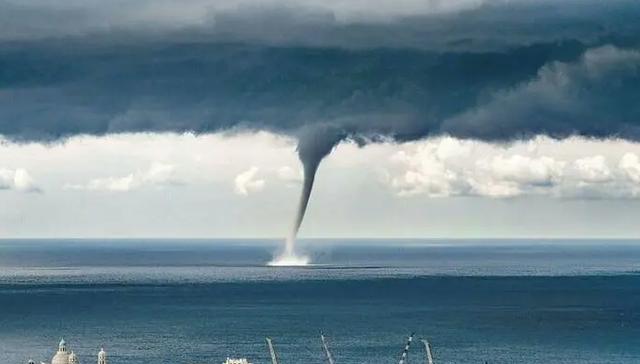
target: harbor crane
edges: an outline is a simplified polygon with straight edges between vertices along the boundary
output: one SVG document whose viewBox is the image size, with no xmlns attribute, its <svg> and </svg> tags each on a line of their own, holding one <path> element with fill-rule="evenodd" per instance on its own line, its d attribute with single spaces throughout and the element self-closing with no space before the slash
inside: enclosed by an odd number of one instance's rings
<svg viewBox="0 0 640 364">
<path fill-rule="evenodd" d="M 413 339 L 415 333 L 411 333 L 411 334 L 408 339 L 407 343 L 403 351 L 400 359 L 399 364 L 404 364 L 408 362 L 408 352 Z"/>
<path fill-rule="evenodd" d="M 428 340 L 422 340 L 423 343 L 425 347 L 426 355 L 426 364 L 434 364 L 431 346 Z"/>
<path fill-rule="evenodd" d="M 320 337 L 323 351 L 326 358 L 327 364 L 335 364 L 333 356 L 328 346 L 326 338 L 322 332 L 320 332 Z M 408 364 L 408 354 L 415 335 L 415 333 L 411 333 L 403 350 L 398 364 Z M 428 340 L 422 339 L 421 341 L 425 349 L 425 364 L 434 364 L 434 358 L 431 344 Z M 279 359 L 271 338 L 266 336 L 266 340 L 268 347 L 272 364 L 280 364 Z M 484 364 L 488 364 L 486 360 Z"/>
<path fill-rule="evenodd" d="M 269 350 L 272 362 L 272 364 L 279 364 L 278 356 L 277 355 L 272 342 L 271 338 L 267 337 L 266 340 Z"/>
<path fill-rule="evenodd" d="M 321 340 L 323 349 L 327 358 L 328 364 L 335 364 L 331 353 L 327 345 L 325 337 L 321 331 L 320 336 Z"/>
</svg>

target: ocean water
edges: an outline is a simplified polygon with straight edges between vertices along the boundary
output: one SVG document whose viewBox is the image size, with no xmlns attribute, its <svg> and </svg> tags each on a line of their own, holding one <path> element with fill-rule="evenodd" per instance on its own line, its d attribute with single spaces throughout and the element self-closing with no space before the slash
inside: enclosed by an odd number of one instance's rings
<svg viewBox="0 0 640 364">
<path fill-rule="evenodd" d="M 49 362 L 61 336 L 79 356 L 81 363 L 95 363 L 98 349 L 103 345 L 109 354 L 111 364 L 199 364 L 223 362 L 227 356 L 243 356 L 255 363 L 270 363 L 264 337 L 272 337 L 282 363 L 325 363 L 318 335 L 323 330 L 337 363 L 396 363 L 410 333 L 415 331 L 417 339 L 428 338 L 433 346 L 437 363 L 599 363 L 640 363 L 640 241 L 584 241 L 488 240 L 480 241 L 414 240 L 304 241 L 302 249 L 313 257 L 314 265 L 298 268 L 265 266 L 277 249 L 277 241 L 167 240 L 0 240 L 0 364 L 26 363 L 27 359 Z M 424 362 L 424 349 L 417 340 L 410 351 L 410 362 Z"/>
</svg>

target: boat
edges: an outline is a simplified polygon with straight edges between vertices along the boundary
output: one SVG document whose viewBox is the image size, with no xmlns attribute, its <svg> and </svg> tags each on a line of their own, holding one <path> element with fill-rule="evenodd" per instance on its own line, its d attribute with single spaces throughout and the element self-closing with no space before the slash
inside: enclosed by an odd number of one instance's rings
<svg viewBox="0 0 640 364">
<path fill-rule="evenodd" d="M 245 358 L 231 358 L 227 357 L 225 362 L 222 364 L 252 364 Z"/>
</svg>

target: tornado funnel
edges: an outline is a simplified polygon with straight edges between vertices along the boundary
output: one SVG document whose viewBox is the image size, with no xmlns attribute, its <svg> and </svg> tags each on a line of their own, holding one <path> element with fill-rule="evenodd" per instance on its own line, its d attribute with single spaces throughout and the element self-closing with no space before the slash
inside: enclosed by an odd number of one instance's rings
<svg viewBox="0 0 640 364">
<path fill-rule="evenodd" d="M 312 127 L 306 128 L 301 132 L 299 136 L 297 149 L 299 158 L 303 165 L 304 178 L 300 198 L 293 225 L 290 232 L 285 241 L 285 248 L 282 254 L 272 261 L 269 265 L 306 265 L 309 261 L 308 257 L 296 255 L 295 247 L 295 243 L 298 232 L 303 222 L 315 180 L 316 173 L 323 158 L 329 154 L 332 150 L 341 140 L 345 138 L 345 133 L 337 128 L 327 125 L 315 125 Z"/>
</svg>

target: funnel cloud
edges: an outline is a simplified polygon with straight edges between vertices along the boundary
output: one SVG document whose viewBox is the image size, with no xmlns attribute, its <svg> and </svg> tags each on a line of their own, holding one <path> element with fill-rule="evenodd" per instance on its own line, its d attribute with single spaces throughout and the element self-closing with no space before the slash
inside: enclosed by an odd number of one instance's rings
<svg viewBox="0 0 640 364">
<path fill-rule="evenodd" d="M 295 216 L 294 222 L 290 232 L 286 239 L 284 252 L 271 263 L 275 265 L 303 265 L 308 262 L 308 258 L 297 256 L 295 250 L 295 241 L 306 212 L 318 168 L 323 158 L 325 158 L 338 143 L 345 138 L 344 132 L 339 128 L 324 124 L 320 124 L 304 129 L 298 136 L 299 143 L 297 150 L 299 158 L 303 166 L 303 184 L 298 205 Z"/>
</svg>

